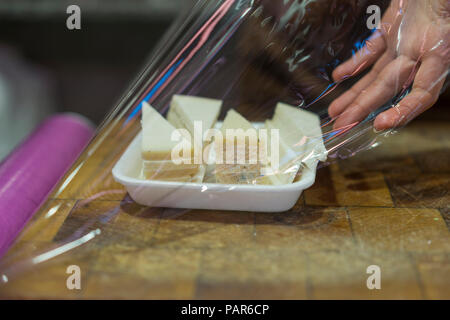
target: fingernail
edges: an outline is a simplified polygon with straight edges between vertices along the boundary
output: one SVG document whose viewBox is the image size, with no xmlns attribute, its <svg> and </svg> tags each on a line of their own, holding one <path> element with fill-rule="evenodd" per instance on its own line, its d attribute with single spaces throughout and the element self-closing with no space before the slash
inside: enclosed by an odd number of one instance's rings
<svg viewBox="0 0 450 320">
<path fill-rule="evenodd" d="M 384 130 L 377 130 L 374 126 L 373 128 L 373 132 L 376 134 L 382 133 Z"/>
</svg>

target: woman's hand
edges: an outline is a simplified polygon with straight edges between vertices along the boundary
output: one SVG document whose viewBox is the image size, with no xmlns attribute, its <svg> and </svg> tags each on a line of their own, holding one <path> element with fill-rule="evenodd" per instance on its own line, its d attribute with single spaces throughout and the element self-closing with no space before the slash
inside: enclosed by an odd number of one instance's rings
<svg viewBox="0 0 450 320">
<path fill-rule="evenodd" d="M 376 117 L 374 124 L 375 130 L 383 130 L 403 125 L 431 107 L 437 100 L 448 73 L 450 62 L 450 2 L 446 0 L 393 0 L 382 20 L 379 28 L 356 55 L 335 69 L 333 73 L 334 80 L 338 82 L 361 72 L 372 65 L 371 71 L 360 80 L 349 90 L 334 101 L 329 108 L 330 117 L 336 118 L 335 128 L 340 128 L 363 120 L 373 111 L 377 109 L 413 83 L 412 91 L 394 107 L 382 113 Z"/>
</svg>

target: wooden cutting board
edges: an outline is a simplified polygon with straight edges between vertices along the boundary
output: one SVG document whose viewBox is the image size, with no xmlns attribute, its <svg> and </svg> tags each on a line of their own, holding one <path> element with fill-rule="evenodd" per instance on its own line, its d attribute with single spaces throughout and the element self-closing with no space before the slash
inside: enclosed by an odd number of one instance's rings
<svg viewBox="0 0 450 320">
<path fill-rule="evenodd" d="M 124 134 L 119 125 L 105 128 L 88 150 L 93 156 L 83 156 L 66 176 L 48 201 L 35 216 L 14 246 L 2 261 L 0 269 L 7 276 L 7 283 L 0 286 L 0 298 L 146 298 L 209 299 L 213 298 L 364 299 L 388 299 L 395 298 L 418 299 L 450 299 L 450 293 L 450 156 L 449 123 L 417 121 L 376 148 L 319 170 L 317 183 L 303 195 L 291 211 L 282 213 L 227 212 L 146 208 L 135 204 L 127 195 L 122 186 L 114 182 L 111 173 L 112 168 L 138 129 L 137 125 Z M 67 267 L 78 265 L 81 271 L 81 290 L 69 290 L 66 285 Z M 368 290 L 368 267 L 376 265 L 381 269 L 381 290 Z"/>
</svg>

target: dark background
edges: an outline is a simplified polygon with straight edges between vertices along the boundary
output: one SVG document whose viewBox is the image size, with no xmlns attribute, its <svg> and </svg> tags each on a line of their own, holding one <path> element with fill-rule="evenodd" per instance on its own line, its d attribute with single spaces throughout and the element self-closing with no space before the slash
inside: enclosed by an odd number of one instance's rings
<svg viewBox="0 0 450 320">
<path fill-rule="evenodd" d="M 6 45 L 15 48 L 18 55 L 31 64 L 40 66 L 52 79 L 57 111 L 71 111 L 81 113 L 97 123 L 102 120 L 107 112 L 114 104 L 143 65 L 152 49 L 175 17 L 183 0 L 118 1 L 114 0 L 100 1 L 66 1 L 56 0 L 32 1 L 16 0 L 8 1 L 2 0 L 0 7 L 0 45 Z M 66 27 L 66 9 L 69 4 L 78 4 L 82 11 L 82 29 L 70 31 Z"/>
</svg>

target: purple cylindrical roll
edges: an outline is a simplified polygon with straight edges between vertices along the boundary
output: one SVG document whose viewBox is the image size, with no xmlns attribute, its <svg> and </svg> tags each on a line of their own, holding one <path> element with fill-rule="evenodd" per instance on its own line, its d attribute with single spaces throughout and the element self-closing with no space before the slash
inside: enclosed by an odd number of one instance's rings
<svg viewBox="0 0 450 320">
<path fill-rule="evenodd" d="M 94 128 L 88 121 L 76 114 L 60 114 L 52 117 L 45 121 L 18 147 L 0 164 L 0 258 L 5 253 L 26 223 L 41 205 L 58 181 L 70 167 L 93 136 Z"/>
</svg>

